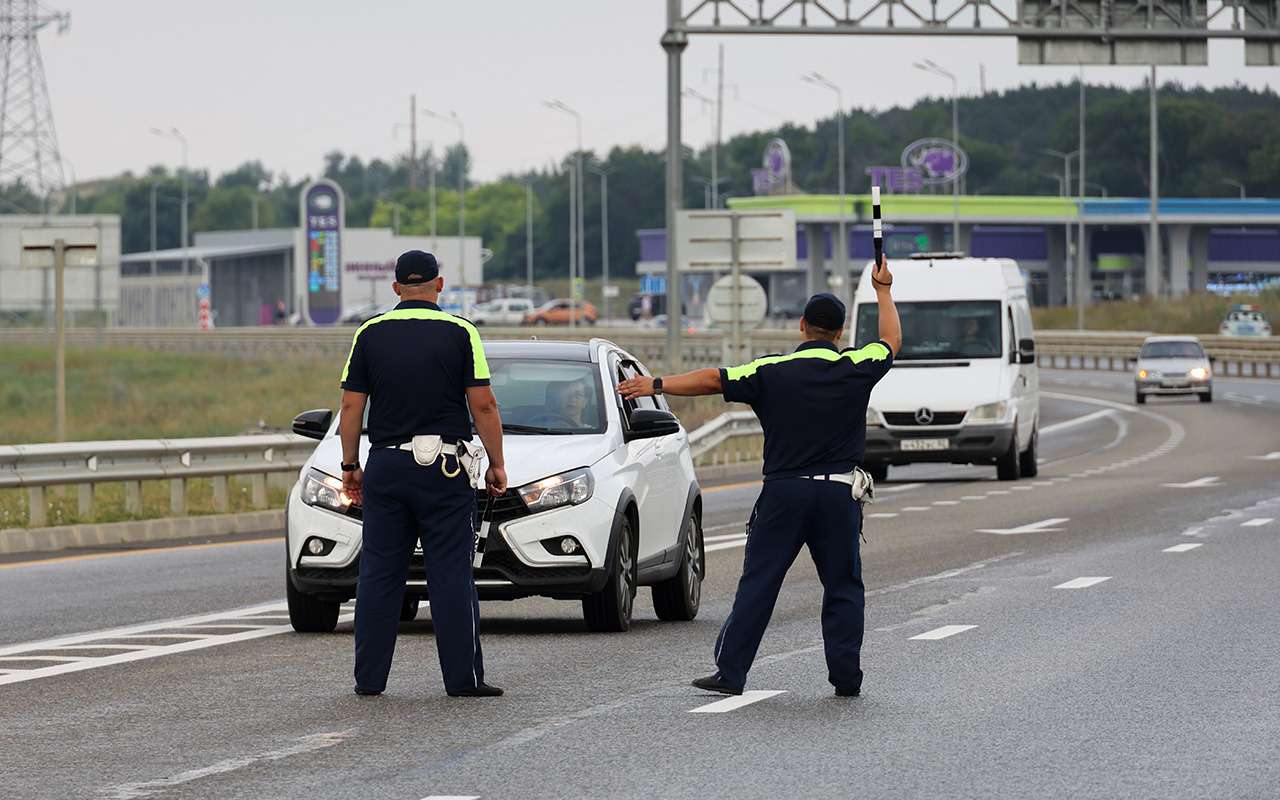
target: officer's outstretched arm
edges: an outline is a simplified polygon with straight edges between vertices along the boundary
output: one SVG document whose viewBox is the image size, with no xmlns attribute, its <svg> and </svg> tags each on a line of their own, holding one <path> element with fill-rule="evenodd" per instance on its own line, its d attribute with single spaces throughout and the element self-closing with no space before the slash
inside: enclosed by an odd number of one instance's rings
<svg viewBox="0 0 1280 800">
<path fill-rule="evenodd" d="M 680 396 L 695 396 L 721 394 L 722 388 L 719 369 L 707 368 L 662 378 L 662 389 L 665 394 Z M 622 381 L 618 387 L 619 395 L 628 400 L 642 396 L 650 396 L 654 394 L 654 378 L 642 376 Z"/>
</svg>

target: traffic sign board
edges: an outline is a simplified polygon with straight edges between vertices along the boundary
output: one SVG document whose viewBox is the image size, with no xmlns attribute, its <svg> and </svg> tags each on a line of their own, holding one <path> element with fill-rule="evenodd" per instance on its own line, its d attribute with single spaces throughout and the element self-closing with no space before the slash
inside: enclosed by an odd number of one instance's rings
<svg viewBox="0 0 1280 800">
<path fill-rule="evenodd" d="M 729 327 L 734 323 L 735 307 L 739 310 L 739 318 L 744 329 L 754 329 L 764 320 L 767 310 L 767 296 L 761 284 L 748 275 L 736 275 L 738 291 L 734 292 L 735 276 L 731 274 L 722 277 L 715 282 L 709 291 L 706 302 L 707 315 L 711 323 L 719 327 Z M 738 299 L 735 305 L 735 293 Z"/>
</svg>

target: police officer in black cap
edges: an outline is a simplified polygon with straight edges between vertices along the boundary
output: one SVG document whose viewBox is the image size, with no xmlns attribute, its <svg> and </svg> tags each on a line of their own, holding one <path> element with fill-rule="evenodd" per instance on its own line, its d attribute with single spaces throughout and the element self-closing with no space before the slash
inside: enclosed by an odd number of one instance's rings
<svg viewBox="0 0 1280 800">
<path fill-rule="evenodd" d="M 618 386 L 624 399 L 660 393 L 675 395 L 723 394 L 725 400 L 748 403 L 759 417 L 764 433 L 764 484 L 748 523 L 743 572 L 732 609 L 721 630 L 715 648 L 716 673 L 692 682 L 698 688 L 733 695 L 741 694 L 785 575 L 803 546 L 807 544 L 824 588 L 821 617 L 829 679 L 839 696 L 857 696 L 861 688 L 860 650 L 863 636 L 864 595 L 858 539 L 861 528 L 861 492 L 871 479 L 858 468 L 864 452 L 866 412 L 871 389 L 887 372 L 901 344 L 901 327 L 890 291 L 892 276 L 883 257 L 872 271 L 878 302 L 879 339 L 858 349 L 838 347 L 846 321 L 845 305 L 830 293 L 815 294 L 807 303 L 799 329 L 806 340 L 792 353 L 762 357 L 737 367 L 698 370 L 675 376 L 631 379 Z"/>
<path fill-rule="evenodd" d="M 432 617 L 445 687 L 449 696 L 498 696 L 503 690 L 485 683 L 479 632 L 479 607 L 473 576 L 475 489 L 485 451 L 489 462 L 483 483 L 494 496 L 506 491 L 500 416 L 489 382 L 489 370 L 478 332 L 469 321 L 441 311 L 436 302 L 444 284 L 434 255 L 413 249 L 398 258 L 393 289 L 402 300 L 395 308 L 367 321 L 357 330 L 341 381 L 343 393 L 340 423 L 344 491 L 363 508 L 363 536 L 355 616 L 355 693 L 374 696 L 384 691 L 392 661 L 411 553 L 419 540 L 424 554 Z M 359 462 L 359 445 L 366 403 L 370 403 L 367 425 L 370 448 L 363 470 Z M 483 452 L 472 441 L 472 422 L 483 444 Z"/>
</svg>

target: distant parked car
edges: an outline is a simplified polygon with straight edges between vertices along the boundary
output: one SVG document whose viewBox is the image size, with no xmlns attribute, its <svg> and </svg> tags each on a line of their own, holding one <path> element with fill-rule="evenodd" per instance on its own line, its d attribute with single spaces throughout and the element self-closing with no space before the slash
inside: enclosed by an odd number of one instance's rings
<svg viewBox="0 0 1280 800">
<path fill-rule="evenodd" d="M 523 324 L 526 316 L 535 309 L 532 300 L 524 298 L 501 298 L 485 303 L 479 304 L 472 309 L 470 320 L 476 325 L 513 326 Z"/>
<path fill-rule="evenodd" d="M 562 298 L 550 301 L 542 306 L 527 313 L 524 318 L 524 324 L 543 325 L 568 325 L 572 319 L 577 322 L 594 325 L 599 317 L 597 310 L 591 303 L 582 300 L 576 301 Z"/>
<path fill-rule="evenodd" d="M 668 324 L 669 318 L 667 314 L 662 314 L 649 319 L 640 320 L 637 327 L 644 329 L 654 329 L 665 330 Z M 682 318 L 682 329 L 686 332 L 692 333 L 705 330 L 705 324 L 700 320 L 686 316 Z"/>
<path fill-rule="evenodd" d="M 365 304 L 346 313 L 341 319 L 341 323 L 359 325 L 380 314 L 389 309 L 388 307 L 377 304 Z"/>
<path fill-rule="evenodd" d="M 1220 325 L 1220 334 L 1228 336 L 1272 336 L 1272 327 L 1257 306 L 1248 304 L 1238 304 L 1233 306 L 1227 317 Z"/>
<path fill-rule="evenodd" d="M 1135 401 L 1139 404 L 1145 403 L 1148 395 L 1196 394 L 1202 402 L 1212 402 L 1212 383 L 1211 360 L 1195 336 L 1152 336 L 1145 340 L 1135 361 Z"/>
</svg>

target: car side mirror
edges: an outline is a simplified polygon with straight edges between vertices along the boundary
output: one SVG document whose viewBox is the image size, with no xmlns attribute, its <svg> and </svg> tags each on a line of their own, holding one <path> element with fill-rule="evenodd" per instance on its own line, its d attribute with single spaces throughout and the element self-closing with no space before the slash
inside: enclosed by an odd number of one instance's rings
<svg viewBox="0 0 1280 800">
<path fill-rule="evenodd" d="M 292 433 L 305 437 L 319 440 L 324 438 L 332 424 L 333 414 L 332 410 L 323 408 L 305 411 L 295 416 L 292 422 Z"/>
<path fill-rule="evenodd" d="M 1035 345 L 1035 341 L 1030 338 L 1023 338 L 1018 341 L 1018 361 L 1022 364 L 1034 364 L 1036 360 Z"/>
<path fill-rule="evenodd" d="M 626 437 L 629 440 L 655 438 L 678 433 L 680 429 L 679 423 L 675 415 L 668 411 L 656 409 L 635 409 L 629 419 L 630 429 Z"/>
</svg>

